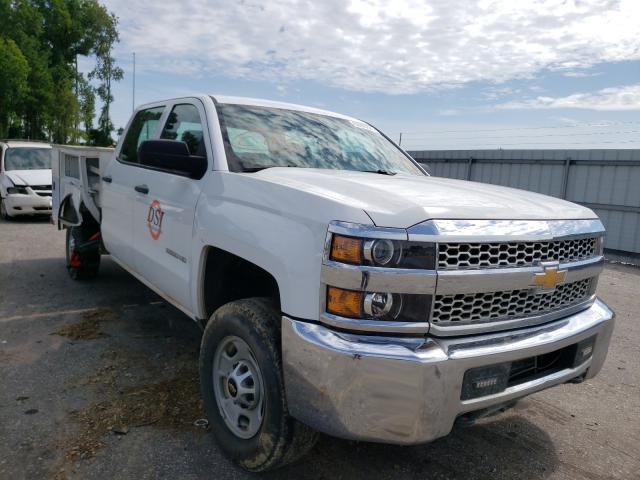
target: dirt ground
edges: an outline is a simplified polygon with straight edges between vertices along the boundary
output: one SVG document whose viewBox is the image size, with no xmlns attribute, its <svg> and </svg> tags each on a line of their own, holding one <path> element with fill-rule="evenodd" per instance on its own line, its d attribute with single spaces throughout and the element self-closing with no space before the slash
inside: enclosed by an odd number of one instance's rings
<svg viewBox="0 0 640 480">
<path fill-rule="evenodd" d="M 98 478 L 139 479 L 230 479 L 257 478 L 238 469 L 223 457 L 206 428 L 195 424 L 204 417 L 200 404 L 197 368 L 200 331 L 192 321 L 166 303 L 104 256 L 99 279 L 79 284 L 69 279 L 64 268 L 64 235 L 45 221 L 24 220 L 8 223 L 0 220 L 0 479 L 75 479 Z M 640 479 L 640 268 L 608 264 L 600 281 L 598 294 L 616 310 L 618 317 L 610 354 L 601 375 L 581 385 L 565 385 L 528 397 L 507 413 L 483 421 L 470 428 L 455 430 L 450 436 L 420 447 L 403 447 L 350 442 L 323 436 L 312 454 L 294 466 L 262 476 L 268 479 L 544 479 Z"/>
</svg>

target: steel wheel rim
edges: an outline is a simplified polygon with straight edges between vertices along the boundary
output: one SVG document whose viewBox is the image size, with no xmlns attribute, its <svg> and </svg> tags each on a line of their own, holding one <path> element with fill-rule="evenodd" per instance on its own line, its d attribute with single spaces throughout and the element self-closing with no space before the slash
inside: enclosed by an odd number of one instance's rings
<svg viewBox="0 0 640 480">
<path fill-rule="evenodd" d="M 260 429 L 264 416 L 264 409 L 265 403 L 263 391 L 264 382 L 254 354 L 248 344 L 240 338 L 235 336 L 227 336 L 219 344 L 214 355 L 213 370 L 213 379 L 215 398 L 221 415 L 227 426 L 233 434 L 242 439 L 247 439 L 256 435 Z"/>
</svg>

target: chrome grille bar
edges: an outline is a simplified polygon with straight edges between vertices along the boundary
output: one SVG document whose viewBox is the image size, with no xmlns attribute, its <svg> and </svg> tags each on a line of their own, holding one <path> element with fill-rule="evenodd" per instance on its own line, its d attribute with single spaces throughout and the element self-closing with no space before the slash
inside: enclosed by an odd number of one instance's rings
<svg viewBox="0 0 640 480">
<path fill-rule="evenodd" d="M 443 270 L 523 267 L 534 266 L 542 262 L 555 261 L 562 263 L 578 261 L 588 259 L 599 255 L 598 244 L 599 237 L 587 237 L 589 238 L 561 240 L 546 242 L 458 243 L 439 243 L 438 269 Z"/>
<path fill-rule="evenodd" d="M 552 293 L 540 293 L 531 289 L 507 290 L 492 292 L 469 294 L 435 295 L 432 323 L 441 327 L 503 321 L 521 317 L 544 314 L 587 301 L 591 295 L 592 278 L 558 286 Z"/>
</svg>

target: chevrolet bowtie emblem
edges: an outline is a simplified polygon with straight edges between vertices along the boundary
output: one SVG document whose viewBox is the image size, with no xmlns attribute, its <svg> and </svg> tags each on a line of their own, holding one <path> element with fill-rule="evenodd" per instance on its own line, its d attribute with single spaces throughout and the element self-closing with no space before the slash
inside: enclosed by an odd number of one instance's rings
<svg viewBox="0 0 640 480">
<path fill-rule="evenodd" d="M 559 268 L 555 266 L 549 266 L 544 268 L 544 271 L 540 273 L 536 273 L 534 276 L 534 284 L 538 286 L 542 287 L 543 290 L 553 290 L 558 284 L 564 280 L 567 272 L 567 270 L 559 270 Z"/>
</svg>

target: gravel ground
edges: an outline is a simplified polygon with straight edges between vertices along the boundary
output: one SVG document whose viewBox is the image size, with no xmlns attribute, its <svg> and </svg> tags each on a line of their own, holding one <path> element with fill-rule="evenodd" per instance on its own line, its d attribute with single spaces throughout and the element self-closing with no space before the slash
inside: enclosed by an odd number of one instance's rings
<svg viewBox="0 0 640 480">
<path fill-rule="evenodd" d="M 103 256 L 100 278 L 87 284 L 70 281 L 64 267 L 64 235 L 45 221 L 25 220 L 0 223 L 0 479 L 74 479 L 97 478 L 150 479 L 256 478 L 241 471 L 223 457 L 206 430 L 192 423 L 202 417 L 197 381 L 197 361 L 200 333 L 195 324 Z M 347 479 L 356 478 L 409 479 L 488 478 L 495 479 L 640 479 L 640 268 L 608 264 L 600 281 L 598 294 L 616 310 L 618 319 L 609 356 L 601 375 L 581 385 L 565 385 L 528 397 L 507 413 L 484 420 L 470 428 L 456 430 L 448 437 L 420 447 L 402 447 L 350 442 L 323 436 L 312 454 L 296 465 L 263 476 L 269 479 Z"/>
</svg>

